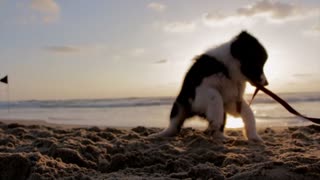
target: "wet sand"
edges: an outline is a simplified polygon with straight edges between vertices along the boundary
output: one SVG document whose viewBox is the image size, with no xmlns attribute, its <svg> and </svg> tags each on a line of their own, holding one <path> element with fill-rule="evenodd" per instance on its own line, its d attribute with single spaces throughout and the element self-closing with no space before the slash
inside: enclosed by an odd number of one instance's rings
<svg viewBox="0 0 320 180">
<path fill-rule="evenodd" d="M 0 123 L 0 179 L 28 179 L 32 180 L 39 179 L 143 179 L 239 179 L 282 179 L 320 179 L 320 126 L 313 125 L 302 127 L 266 128 L 259 129 L 259 133 L 263 139 L 264 143 L 249 142 L 244 138 L 240 129 L 227 129 L 225 133 L 229 138 L 223 142 L 218 142 L 198 129 L 184 128 L 178 136 L 170 138 L 146 138 L 151 134 L 162 130 L 158 128 L 151 128 L 139 127 L 124 129 L 102 127 L 63 127 L 42 123 L 30 123 L 36 125 L 13 123 Z"/>
</svg>

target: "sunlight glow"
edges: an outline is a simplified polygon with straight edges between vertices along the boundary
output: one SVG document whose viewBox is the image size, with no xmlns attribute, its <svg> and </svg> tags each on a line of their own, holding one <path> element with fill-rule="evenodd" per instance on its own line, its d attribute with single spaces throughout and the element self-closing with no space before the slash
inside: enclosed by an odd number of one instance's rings
<svg viewBox="0 0 320 180">
<path fill-rule="evenodd" d="M 242 119 L 239 117 L 235 117 L 228 115 L 227 116 L 226 128 L 243 128 L 244 126 Z"/>
</svg>

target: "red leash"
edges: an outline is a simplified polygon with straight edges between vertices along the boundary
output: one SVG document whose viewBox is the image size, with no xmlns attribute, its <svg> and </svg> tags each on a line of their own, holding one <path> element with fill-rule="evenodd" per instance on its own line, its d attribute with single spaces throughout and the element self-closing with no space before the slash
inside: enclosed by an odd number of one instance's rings
<svg viewBox="0 0 320 180">
<path fill-rule="evenodd" d="M 259 84 L 254 84 L 255 87 L 256 85 L 256 89 L 249 104 L 250 106 L 253 101 L 254 97 L 255 97 L 259 90 L 263 91 L 263 92 L 271 97 L 276 101 L 278 102 L 286 109 L 291 113 L 297 116 L 301 117 L 305 119 L 307 119 L 313 122 L 313 123 L 320 124 L 320 118 L 314 118 L 305 116 L 300 113 L 293 108 L 285 101 L 271 91 L 266 88 L 263 86 Z"/>
</svg>

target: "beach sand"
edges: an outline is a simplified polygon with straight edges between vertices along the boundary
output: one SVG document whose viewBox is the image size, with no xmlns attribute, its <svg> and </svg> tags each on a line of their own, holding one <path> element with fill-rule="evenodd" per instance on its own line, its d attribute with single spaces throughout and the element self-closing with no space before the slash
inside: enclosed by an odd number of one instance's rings
<svg viewBox="0 0 320 180">
<path fill-rule="evenodd" d="M 264 143 L 249 142 L 245 140 L 240 129 L 226 129 L 226 135 L 230 137 L 223 142 L 218 142 L 206 135 L 202 131 L 190 128 L 184 128 L 178 136 L 170 138 L 147 138 L 149 134 L 160 132 L 161 128 L 153 128 L 137 127 L 128 129 L 88 127 L 61 127 L 35 121 L 30 124 L 13 123 L 9 124 L 10 121 L 0 122 L 0 180 L 39 179 L 134 179 L 238 179 L 244 180 L 249 179 L 282 179 L 320 179 L 320 126 L 313 125 L 302 127 L 266 128 L 259 129 L 259 133 L 263 139 Z"/>
</svg>

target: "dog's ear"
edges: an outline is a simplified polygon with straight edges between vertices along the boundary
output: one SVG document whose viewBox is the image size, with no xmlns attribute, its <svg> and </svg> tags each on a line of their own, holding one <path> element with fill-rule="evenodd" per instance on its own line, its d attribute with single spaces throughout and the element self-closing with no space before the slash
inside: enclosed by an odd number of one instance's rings
<svg viewBox="0 0 320 180">
<path fill-rule="evenodd" d="M 240 38 L 253 37 L 245 30 L 241 32 L 238 36 L 238 38 Z"/>
<path fill-rule="evenodd" d="M 254 38 L 246 31 L 242 31 L 234 40 L 231 45 L 231 50 L 230 48 L 231 54 L 232 56 L 237 59 L 243 59 L 243 55 L 248 52 L 248 47 L 250 47 L 250 44 Z"/>
<path fill-rule="evenodd" d="M 255 37 L 251 35 L 245 31 L 243 31 L 232 41 L 231 45 L 230 50 L 231 55 L 240 62 L 242 74 L 243 73 L 250 81 L 255 82 L 259 82 L 261 81 L 261 77 L 263 74 L 263 67 L 268 57 L 266 50 L 264 48 Z"/>
<path fill-rule="evenodd" d="M 264 62 L 267 58 L 267 54 L 266 51 L 256 38 L 247 32 L 246 31 L 242 31 L 233 41 L 230 48 L 230 52 L 233 57 L 241 61 L 248 61 L 252 60 L 257 61 L 263 60 Z"/>
<path fill-rule="evenodd" d="M 195 62 L 201 58 L 201 55 L 197 55 L 191 60 L 194 62 Z"/>
</svg>

